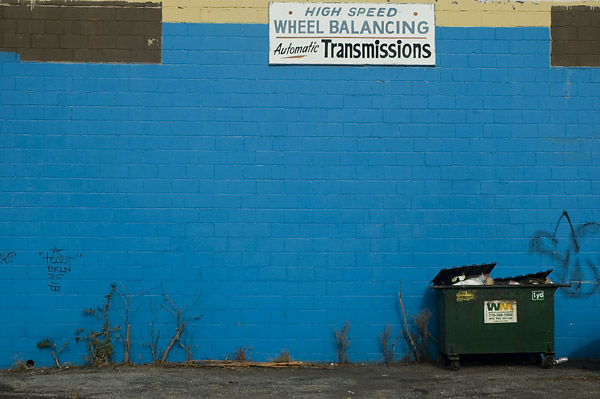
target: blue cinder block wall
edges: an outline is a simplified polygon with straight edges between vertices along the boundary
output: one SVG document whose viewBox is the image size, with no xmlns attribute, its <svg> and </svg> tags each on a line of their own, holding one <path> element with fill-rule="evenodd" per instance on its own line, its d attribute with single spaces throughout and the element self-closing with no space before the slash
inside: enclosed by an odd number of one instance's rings
<svg viewBox="0 0 600 399">
<path fill-rule="evenodd" d="M 254 360 L 272 359 L 285 349 L 297 360 L 335 362 L 334 331 L 349 321 L 350 361 L 381 361 L 379 335 L 389 322 L 397 334 L 401 327 L 397 298 L 402 283 L 405 309 L 414 316 L 423 308 L 435 309 L 435 296 L 427 286 L 440 268 L 496 261 L 495 277 L 554 269 L 551 278 L 574 286 L 556 291 L 556 348 L 558 356 L 598 357 L 600 259 L 599 255 L 600 187 L 600 69 L 550 67 L 550 34 L 548 28 L 437 28 L 437 67 L 369 67 L 267 66 L 268 31 L 266 25 L 164 24 L 162 65 L 21 62 L 14 53 L 0 53 L 0 315 L 0 366 L 8 367 L 19 359 L 34 359 L 37 364 L 53 365 L 51 355 L 35 346 L 45 336 L 60 346 L 69 342 L 60 359 L 82 364 L 86 344 L 75 342 L 75 330 L 101 327 L 99 320 L 82 315 L 82 309 L 101 306 L 114 281 L 123 294 L 129 291 L 133 361 L 151 361 L 149 346 L 160 330 L 159 349 L 164 351 L 177 327 L 166 294 L 187 317 L 186 338 L 195 359 L 223 359 L 247 345 Z M 124 298 L 115 294 L 111 311 L 113 326 L 124 326 Z M 184 352 L 176 346 L 168 360 L 184 360 Z M 123 345 L 116 340 L 116 362 L 123 358 Z M 399 345 L 397 356 L 401 359 L 409 348 Z"/>
</svg>

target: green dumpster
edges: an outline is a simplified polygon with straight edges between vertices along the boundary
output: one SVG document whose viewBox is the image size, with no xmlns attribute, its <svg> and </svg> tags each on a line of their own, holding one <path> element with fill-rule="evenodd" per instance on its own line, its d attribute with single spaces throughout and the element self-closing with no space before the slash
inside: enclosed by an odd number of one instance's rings
<svg viewBox="0 0 600 399">
<path fill-rule="evenodd" d="M 510 284 L 506 281 L 500 281 L 491 285 L 456 285 L 434 284 L 444 280 L 439 274 L 432 281 L 434 285 L 430 287 L 438 291 L 439 351 L 449 361 L 451 369 L 456 370 L 460 368 L 459 355 L 471 354 L 530 353 L 536 355 L 544 367 L 551 367 L 555 356 L 554 343 L 554 293 L 558 287 L 566 285 L 539 283 L 542 276 L 544 281 L 550 271 L 518 277 L 519 283 L 510 279 Z M 477 267 L 488 266 L 490 271 L 495 264 L 477 265 L 467 267 Z M 459 269 L 458 268 L 442 270 L 444 271 Z M 454 273 L 446 273 L 446 277 Z"/>
</svg>

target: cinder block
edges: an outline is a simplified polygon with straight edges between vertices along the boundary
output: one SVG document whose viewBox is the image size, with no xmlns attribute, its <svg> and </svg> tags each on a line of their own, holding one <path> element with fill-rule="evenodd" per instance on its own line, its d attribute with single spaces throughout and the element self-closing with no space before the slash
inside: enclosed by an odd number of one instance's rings
<svg viewBox="0 0 600 399">
<path fill-rule="evenodd" d="M 468 59 L 468 66 L 471 68 L 493 68 L 501 65 L 497 65 L 496 60 L 496 55 L 478 54 L 469 54 Z"/>
<path fill-rule="evenodd" d="M 493 41 L 486 41 L 482 42 L 482 47 L 481 52 L 485 54 L 510 54 L 510 42 L 507 40 L 498 40 Z"/>
<path fill-rule="evenodd" d="M 494 112 L 487 110 L 467 110 L 466 113 L 467 119 L 467 123 L 481 123 L 485 124 L 494 122 Z"/>
<path fill-rule="evenodd" d="M 437 65 L 441 67 L 448 67 L 446 68 L 457 67 L 463 68 L 469 66 L 469 56 L 464 54 L 451 54 L 439 53 L 437 56 Z"/>
<path fill-rule="evenodd" d="M 519 29 L 504 27 L 499 27 L 495 29 L 495 38 L 498 40 L 521 40 L 525 38 L 528 39 L 534 39 L 539 36 L 539 32 L 548 32 L 547 28 L 535 29 Z"/>
<path fill-rule="evenodd" d="M 2 36 L 3 40 L 1 45 L 5 48 L 26 48 L 31 47 L 31 34 L 25 33 L 4 33 Z"/>
<path fill-rule="evenodd" d="M 488 40 L 492 40 L 496 39 L 496 34 L 497 28 L 481 27 L 474 27 L 469 29 L 468 30 L 468 38 L 472 40 L 479 40 L 483 41 Z"/>
<path fill-rule="evenodd" d="M 84 49 L 88 47 L 88 36 L 84 35 L 66 34 L 59 36 L 59 48 L 64 49 Z"/>
</svg>

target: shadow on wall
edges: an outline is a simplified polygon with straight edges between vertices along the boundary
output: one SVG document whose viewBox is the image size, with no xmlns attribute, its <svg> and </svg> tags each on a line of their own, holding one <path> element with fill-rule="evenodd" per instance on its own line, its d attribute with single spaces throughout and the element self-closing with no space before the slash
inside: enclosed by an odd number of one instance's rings
<svg viewBox="0 0 600 399">
<path fill-rule="evenodd" d="M 600 288 L 600 252 L 597 247 L 600 237 L 600 223 L 590 222 L 577 226 L 573 225 L 567 211 L 564 211 L 557 221 L 556 226 L 553 232 L 543 231 L 537 231 L 530 241 L 529 252 L 538 253 L 543 257 L 550 260 L 555 268 L 556 276 L 561 283 L 571 284 L 571 288 L 562 288 L 572 297 L 585 297 L 595 294 Z"/>
<path fill-rule="evenodd" d="M 600 339 L 597 339 L 590 342 L 586 345 L 574 351 L 569 356 L 574 359 L 600 359 Z"/>
<path fill-rule="evenodd" d="M 438 324 L 438 310 L 437 295 L 438 293 L 434 290 L 427 288 L 423 295 L 420 309 L 431 309 L 432 315 L 429 325 L 429 329 L 428 333 L 430 334 L 428 341 L 428 347 L 430 360 L 434 360 L 438 357 L 439 353 L 437 342 L 439 337 Z"/>
</svg>

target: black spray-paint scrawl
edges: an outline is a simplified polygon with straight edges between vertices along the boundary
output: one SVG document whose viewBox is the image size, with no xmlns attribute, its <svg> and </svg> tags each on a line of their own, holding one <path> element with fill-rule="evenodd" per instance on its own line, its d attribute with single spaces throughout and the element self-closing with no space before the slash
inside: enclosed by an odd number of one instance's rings
<svg viewBox="0 0 600 399">
<path fill-rule="evenodd" d="M 77 258 L 81 258 L 82 253 L 78 253 L 74 256 L 63 254 L 64 249 L 60 249 L 55 246 L 51 251 L 39 252 L 39 255 L 45 260 L 45 264 L 50 282 L 49 286 L 51 291 L 57 292 L 60 291 L 60 280 L 67 274 L 71 272 L 71 261 Z"/>
<path fill-rule="evenodd" d="M 529 251 L 538 253 L 551 260 L 556 269 L 558 279 L 562 282 L 571 284 L 571 288 L 565 288 L 571 296 L 588 296 L 594 294 L 600 287 L 600 251 L 597 245 L 600 239 L 600 223 L 590 222 L 574 227 L 568 214 L 565 210 L 558 220 L 553 233 L 538 230 L 530 241 Z M 557 237 L 557 233 L 563 220 L 568 221 L 569 237 Z M 584 248 L 589 242 L 597 246 L 590 248 Z"/>
</svg>

